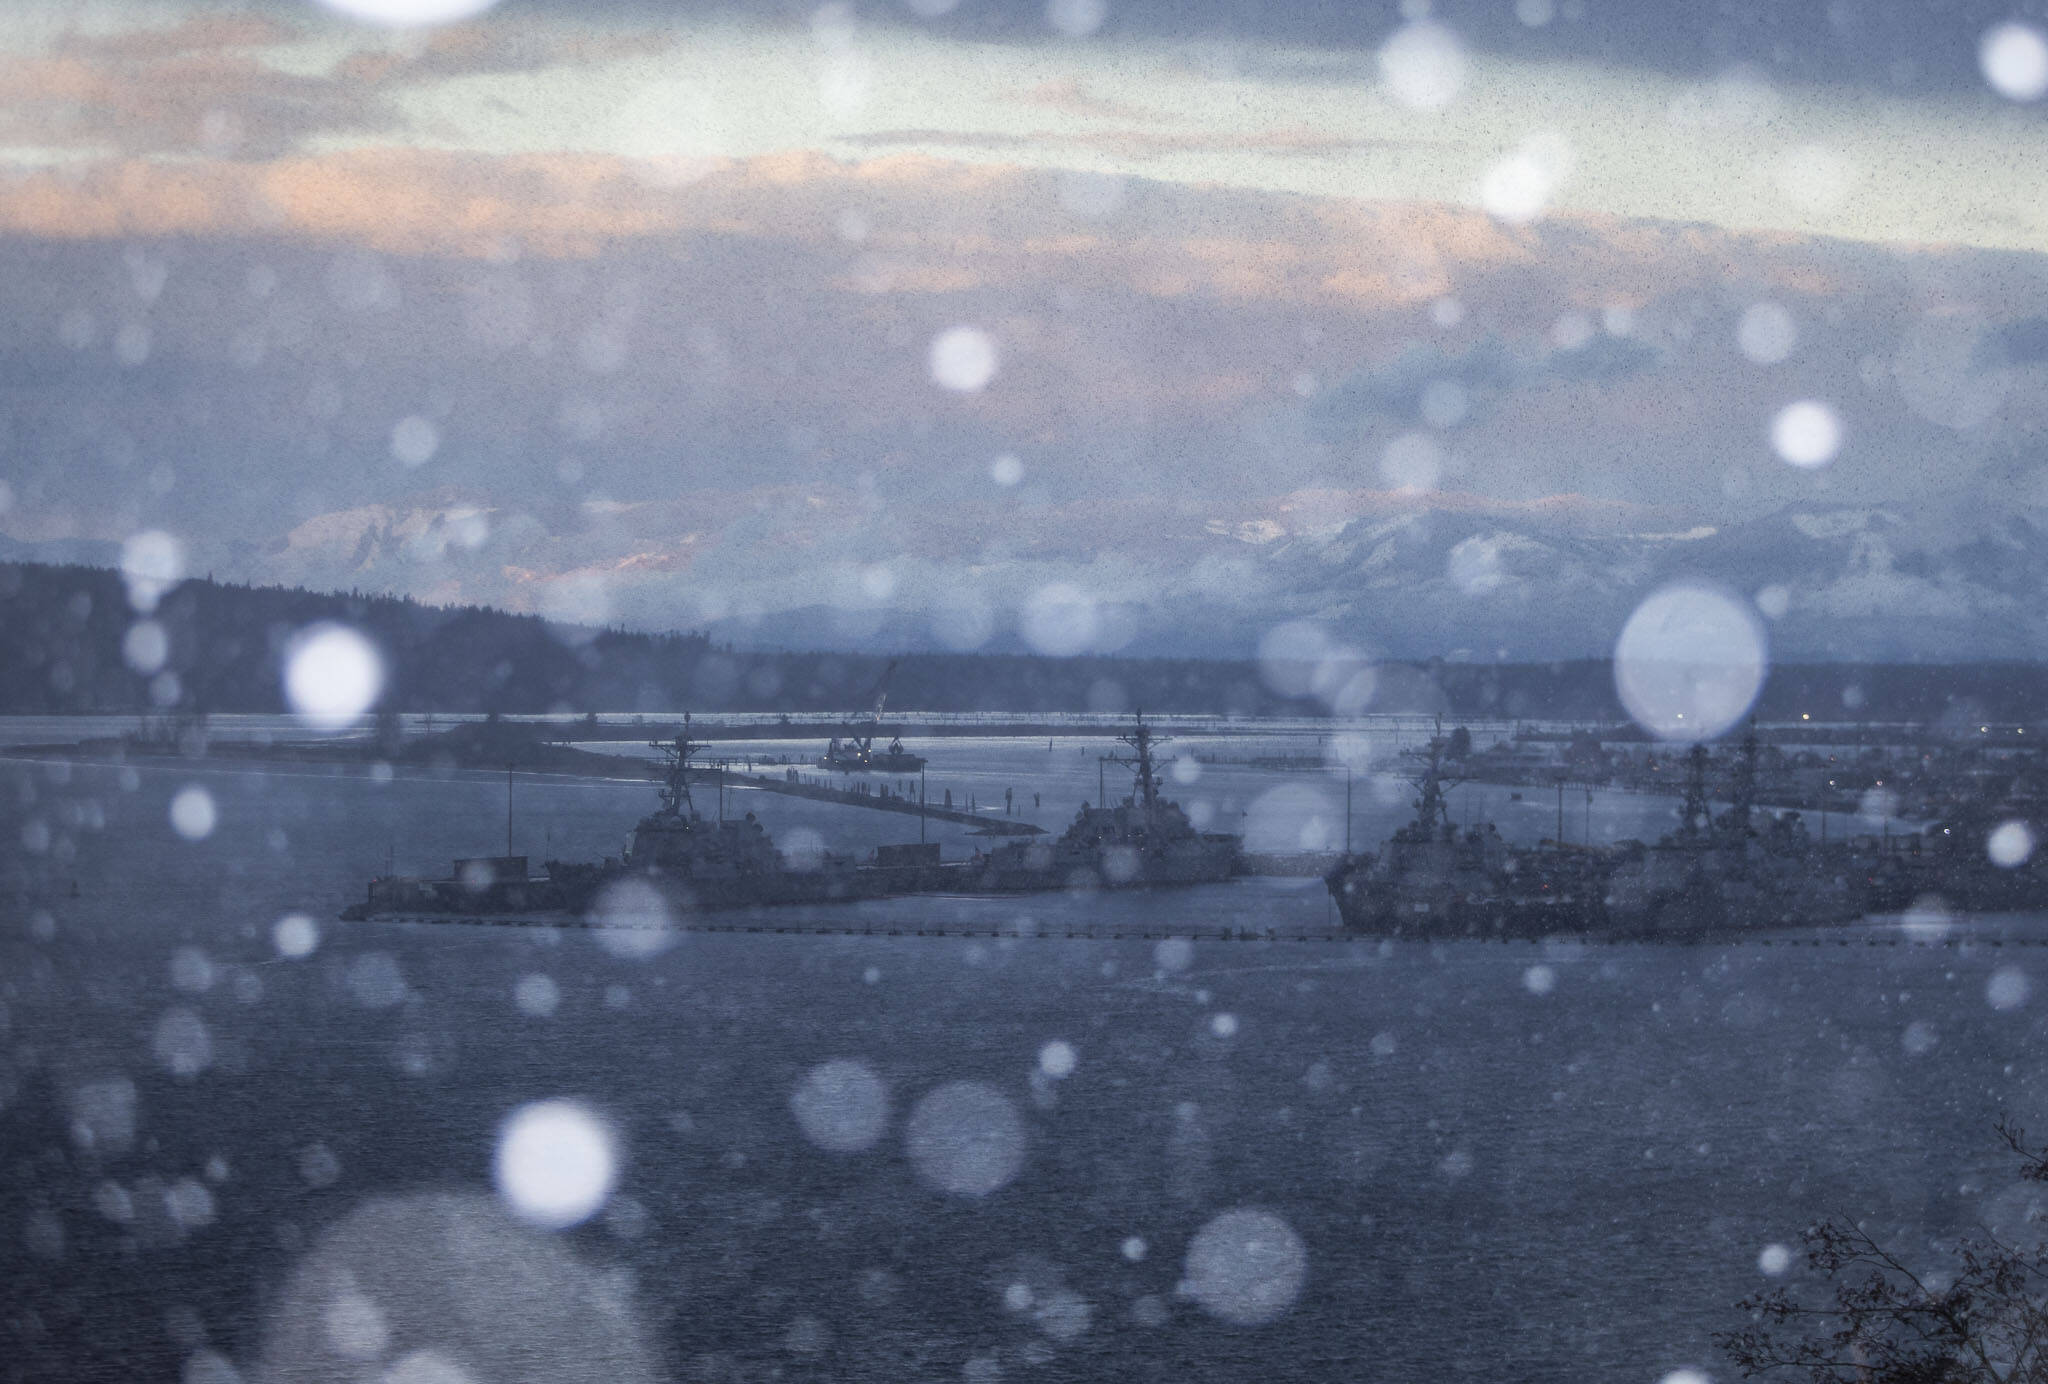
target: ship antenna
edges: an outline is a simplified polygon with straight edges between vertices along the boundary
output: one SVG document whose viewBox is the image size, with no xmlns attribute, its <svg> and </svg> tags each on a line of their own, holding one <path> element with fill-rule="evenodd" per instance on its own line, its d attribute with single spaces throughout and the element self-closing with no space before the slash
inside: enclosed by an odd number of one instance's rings
<svg viewBox="0 0 2048 1384">
<path fill-rule="evenodd" d="M 1755 796 L 1756 773 L 1759 751 L 1755 719 L 1753 715 L 1741 745 L 1732 792 L 1732 803 L 1729 817 L 1732 825 L 1740 832 L 1748 829 Z"/>
<path fill-rule="evenodd" d="M 694 807 L 689 790 L 689 758 L 705 746 L 691 739 L 691 715 L 686 711 L 682 730 L 671 741 L 652 741 L 649 746 L 663 753 L 665 768 L 663 782 L 659 791 L 663 812 L 673 816 L 694 815 Z"/>
<path fill-rule="evenodd" d="M 1413 827 L 1427 839 L 1435 836 L 1440 828 L 1450 828 L 1446 789 L 1464 780 L 1446 775 L 1441 758 L 1448 742 L 1439 734 L 1430 739 L 1422 756 L 1422 769 L 1413 781 L 1419 793 L 1416 803 L 1417 814 Z M 1414 756 L 1416 752 L 1407 750 L 1407 755 Z"/>
<path fill-rule="evenodd" d="M 1684 817 L 1682 835 L 1688 841 L 1696 840 L 1702 833 L 1703 824 L 1709 823 L 1709 802 L 1706 785 L 1706 769 L 1708 754 L 1703 743 L 1696 741 L 1687 757 L 1688 768 L 1683 805 Z"/>
<path fill-rule="evenodd" d="M 1144 722 L 1141 708 L 1136 712 L 1134 728 L 1130 733 L 1118 737 L 1119 742 L 1134 747 L 1134 757 L 1129 759 L 1115 755 L 1104 756 L 1106 761 L 1127 765 L 1134 770 L 1137 791 L 1134 798 L 1149 816 L 1156 812 L 1158 805 L 1158 783 L 1154 771 L 1152 748 L 1156 743 L 1167 743 L 1168 737 L 1157 737 Z"/>
</svg>

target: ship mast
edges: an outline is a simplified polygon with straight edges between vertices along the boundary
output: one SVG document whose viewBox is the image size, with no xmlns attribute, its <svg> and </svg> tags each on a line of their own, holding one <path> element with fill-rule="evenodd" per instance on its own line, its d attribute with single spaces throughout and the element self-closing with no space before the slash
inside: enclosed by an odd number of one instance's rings
<svg viewBox="0 0 2048 1384">
<path fill-rule="evenodd" d="M 690 735 L 691 714 L 685 712 L 682 730 L 670 741 L 650 741 L 650 746 L 664 755 L 664 774 L 659 793 L 663 813 L 672 816 L 696 816 L 689 791 L 690 757 L 705 747 L 702 742 L 695 742 Z"/>
<path fill-rule="evenodd" d="M 1168 738 L 1156 736 L 1144 722 L 1141 708 L 1136 714 L 1133 731 L 1118 737 L 1119 742 L 1131 746 L 1134 751 L 1134 758 L 1113 755 L 1104 756 L 1105 762 L 1114 762 L 1132 767 L 1135 779 L 1134 801 L 1142 807 L 1148 818 L 1155 813 L 1158 805 L 1158 781 L 1154 771 L 1152 748 L 1155 744 L 1166 743 Z"/>
<path fill-rule="evenodd" d="M 1685 783 L 1681 837 L 1688 842 L 1697 841 L 1704 833 L 1704 827 L 1710 823 L 1710 806 L 1706 784 L 1708 753 L 1703 743 L 1695 742 L 1687 756 L 1687 775 Z"/>
<path fill-rule="evenodd" d="M 1449 742 L 1441 735 L 1441 718 L 1436 724 L 1438 733 L 1431 738 L 1421 755 L 1422 765 L 1420 773 L 1412 780 L 1419 792 L 1415 803 L 1417 814 L 1411 828 L 1425 839 L 1433 838 L 1440 828 L 1450 828 L 1446 789 L 1463 780 L 1449 778 L 1443 768 L 1443 753 Z"/>
<path fill-rule="evenodd" d="M 1750 825 L 1751 813 L 1755 798 L 1756 773 L 1759 750 L 1753 717 L 1741 745 L 1733 781 L 1731 807 L 1726 819 L 1731 829 L 1739 834 L 1747 833 Z"/>
</svg>

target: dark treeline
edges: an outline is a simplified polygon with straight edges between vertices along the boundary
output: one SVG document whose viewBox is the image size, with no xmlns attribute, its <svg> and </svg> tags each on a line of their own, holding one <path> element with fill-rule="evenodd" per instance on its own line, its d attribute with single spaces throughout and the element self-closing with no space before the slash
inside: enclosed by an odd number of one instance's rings
<svg viewBox="0 0 2048 1384">
<path fill-rule="evenodd" d="M 147 676 L 130 668 L 122 643 L 137 620 L 121 573 L 90 567 L 0 563 L 0 713 L 17 714 L 151 711 L 171 707 L 208 712 L 282 712 L 282 655 L 295 633 L 322 620 L 344 622 L 368 635 L 384 653 L 390 675 L 381 707 L 401 711 L 490 712 L 856 711 L 869 704 L 889 658 L 878 654 L 734 650 L 697 635 L 574 629 L 484 607 L 437 607 L 402 598 L 185 581 L 164 595 L 154 616 L 170 637 L 164 670 Z M 1320 702 L 1274 694 L 1247 660 L 926 653 L 901 655 L 889 702 L 900 711 L 1123 712 L 1138 706 L 1164 713 L 1318 715 Z M 1950 726 L 2048 720 L 2048 680 L 2040 667 L 2014 664 L 1902 665 L 1786 664 L 1773 669 L 1757 709 L 1764 719 L 1908 721 Z M 1372 710 L 1613 722 L 1625 719 L 1605 659 L 1540 664 L 1390 663 L 1381 665 Z"/>
</svg>

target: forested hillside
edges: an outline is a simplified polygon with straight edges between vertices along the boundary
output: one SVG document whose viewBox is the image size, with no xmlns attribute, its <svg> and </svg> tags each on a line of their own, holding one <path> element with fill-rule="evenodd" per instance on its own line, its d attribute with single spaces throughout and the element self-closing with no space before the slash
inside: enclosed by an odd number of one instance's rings
<svg viewBox="0 0 2048 1384">
<path fill-rule="evenodd" d="M 383 652 L 390 677 L 381 706 L 402 711 L 848 711 L 866 706 L 889 661 L 883 654 L 743 650 L 716 644 L 699 634 L 579 629 L 489 608 L 429 606 L 409 599 L 184 581 L 165 594 L 152 616 L 168 635 L 168 681 L 138 673 L 124 655 L 123 642 L 138 619 L 121 573 L 98 567 L 0 563 L 0 714 L 149 711 L 173 689 L 177 706 L 209 712 L 281 711 L 280 654 L 295 632 L 323 620 L 347 623 L 370 637 Z M 1158 712 L 1315 715 L 1322 703 L 1271 692 L 1250 661 L 929 653 L 901 655 L 889 702 L 901 711 L 1119 712 L 1141 707 Z M 2039 667 L 2014 664 L 1856 666 L 1804 663 L 1773 668 L 1758 708 L 1766 719 L 1962 721 L 2048 719 L 2048 681 Z M 1590 660 L 1552 664 L 1382 663 L 1371 709 L 1478 716 L 1620 721 L 1609 664 Z"/>
</svg>

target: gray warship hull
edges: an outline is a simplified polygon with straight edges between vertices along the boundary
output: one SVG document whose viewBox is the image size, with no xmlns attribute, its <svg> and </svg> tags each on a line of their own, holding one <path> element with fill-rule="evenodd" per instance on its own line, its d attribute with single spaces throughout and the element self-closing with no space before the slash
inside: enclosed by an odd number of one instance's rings
<svg viewBox="0 0 2048 1384">
<path fill-rule="evenodd" d="M 1432 741 L 1418 780 L 1417 818 L 1394 835 L 1377 854 L 1347 858 L 1325 879 L 1346 928 L 1366 934 L 1437 939 L 1573 938 L 1695 940 L 1781 928 L 1838 924 L 1866 914 L 1880 862 L 1854 847 L 1814 845 L 1794 819 L 1753 828 L 1749 799 L 1756 748 L 1753 735 L 1745 740 L 1735 805 L 1718 820 L 1710 817 L 1705 792 L 1705 750 L 1692 750 L 1682 830 L 1651 846 L 1632 841 L 1611 847 L 1509 847 L 1489 824 L 1460 830 L 1450 822 L 1442 794 L 1441 741 Z"/>
<path fill-rule="evenodd" d="M 1007 846 L 959 865 L 958 886 L 966 891 L 987 893 L 1176 887 L 1225 882 L 1236 874 L 1240 856 L 1238 837 L 1208 836 L 1149 849 L 1114 845 L 1098 849 L 1062 849 L 1058 843 L 1035 843 Z"/>
<path fill-rule="evenodd" d="M 661 926 L 681 924 L 694 915 L 774 906 L 840 904 L 925 893 L 1014 893 L 1183 886 L 1226 881 L 1237 873 L 1241 857 L 1238 837 L 1197 831 L 1177 805 L 1159 798 L 1151 757 L 1152 734 L 1140 718 L 1127 742 L 1135 746 L 1138 790 L 1116 807 L 1082 807 L 1072 825 L 1056 841 L 1007 844 L 963 862 L 942 863 L 937 844 L 882 846 L 868 864 L 830 853 L 802 861 L 787 860 L 752 814 L 708 822 L 690 807 L 688 759 L 700 747 L 689 740 L 689 717 L 673 744 L 656 743 L 669 757 L 660 810 L 639 821 L 623 856 L 592 863 L 549 861 L 544 875 L 533 877 L 523 856 L 458 860 L 448 879 L 382 878 L 371 881 L 365 901 L 341 915 L 352 920 L 442 920 Z"/>
<path fill-rule="evenodd" d="M 396 878 L 372 880 L 366 901 L 345 911 L 342 918 L 353 921 L 629 922 L 638 914 L 681 921 L 693 915 L 763 907 L 853 902 L 936 890 L 944 877 L 932 872 L 960 867 L 862 866 L 778 871 L 726 877 L 694 877 L 656 868 L 553 863 L 544 876 L 479 881 L 457 877 L 439 880 Z"/>
</svg>

